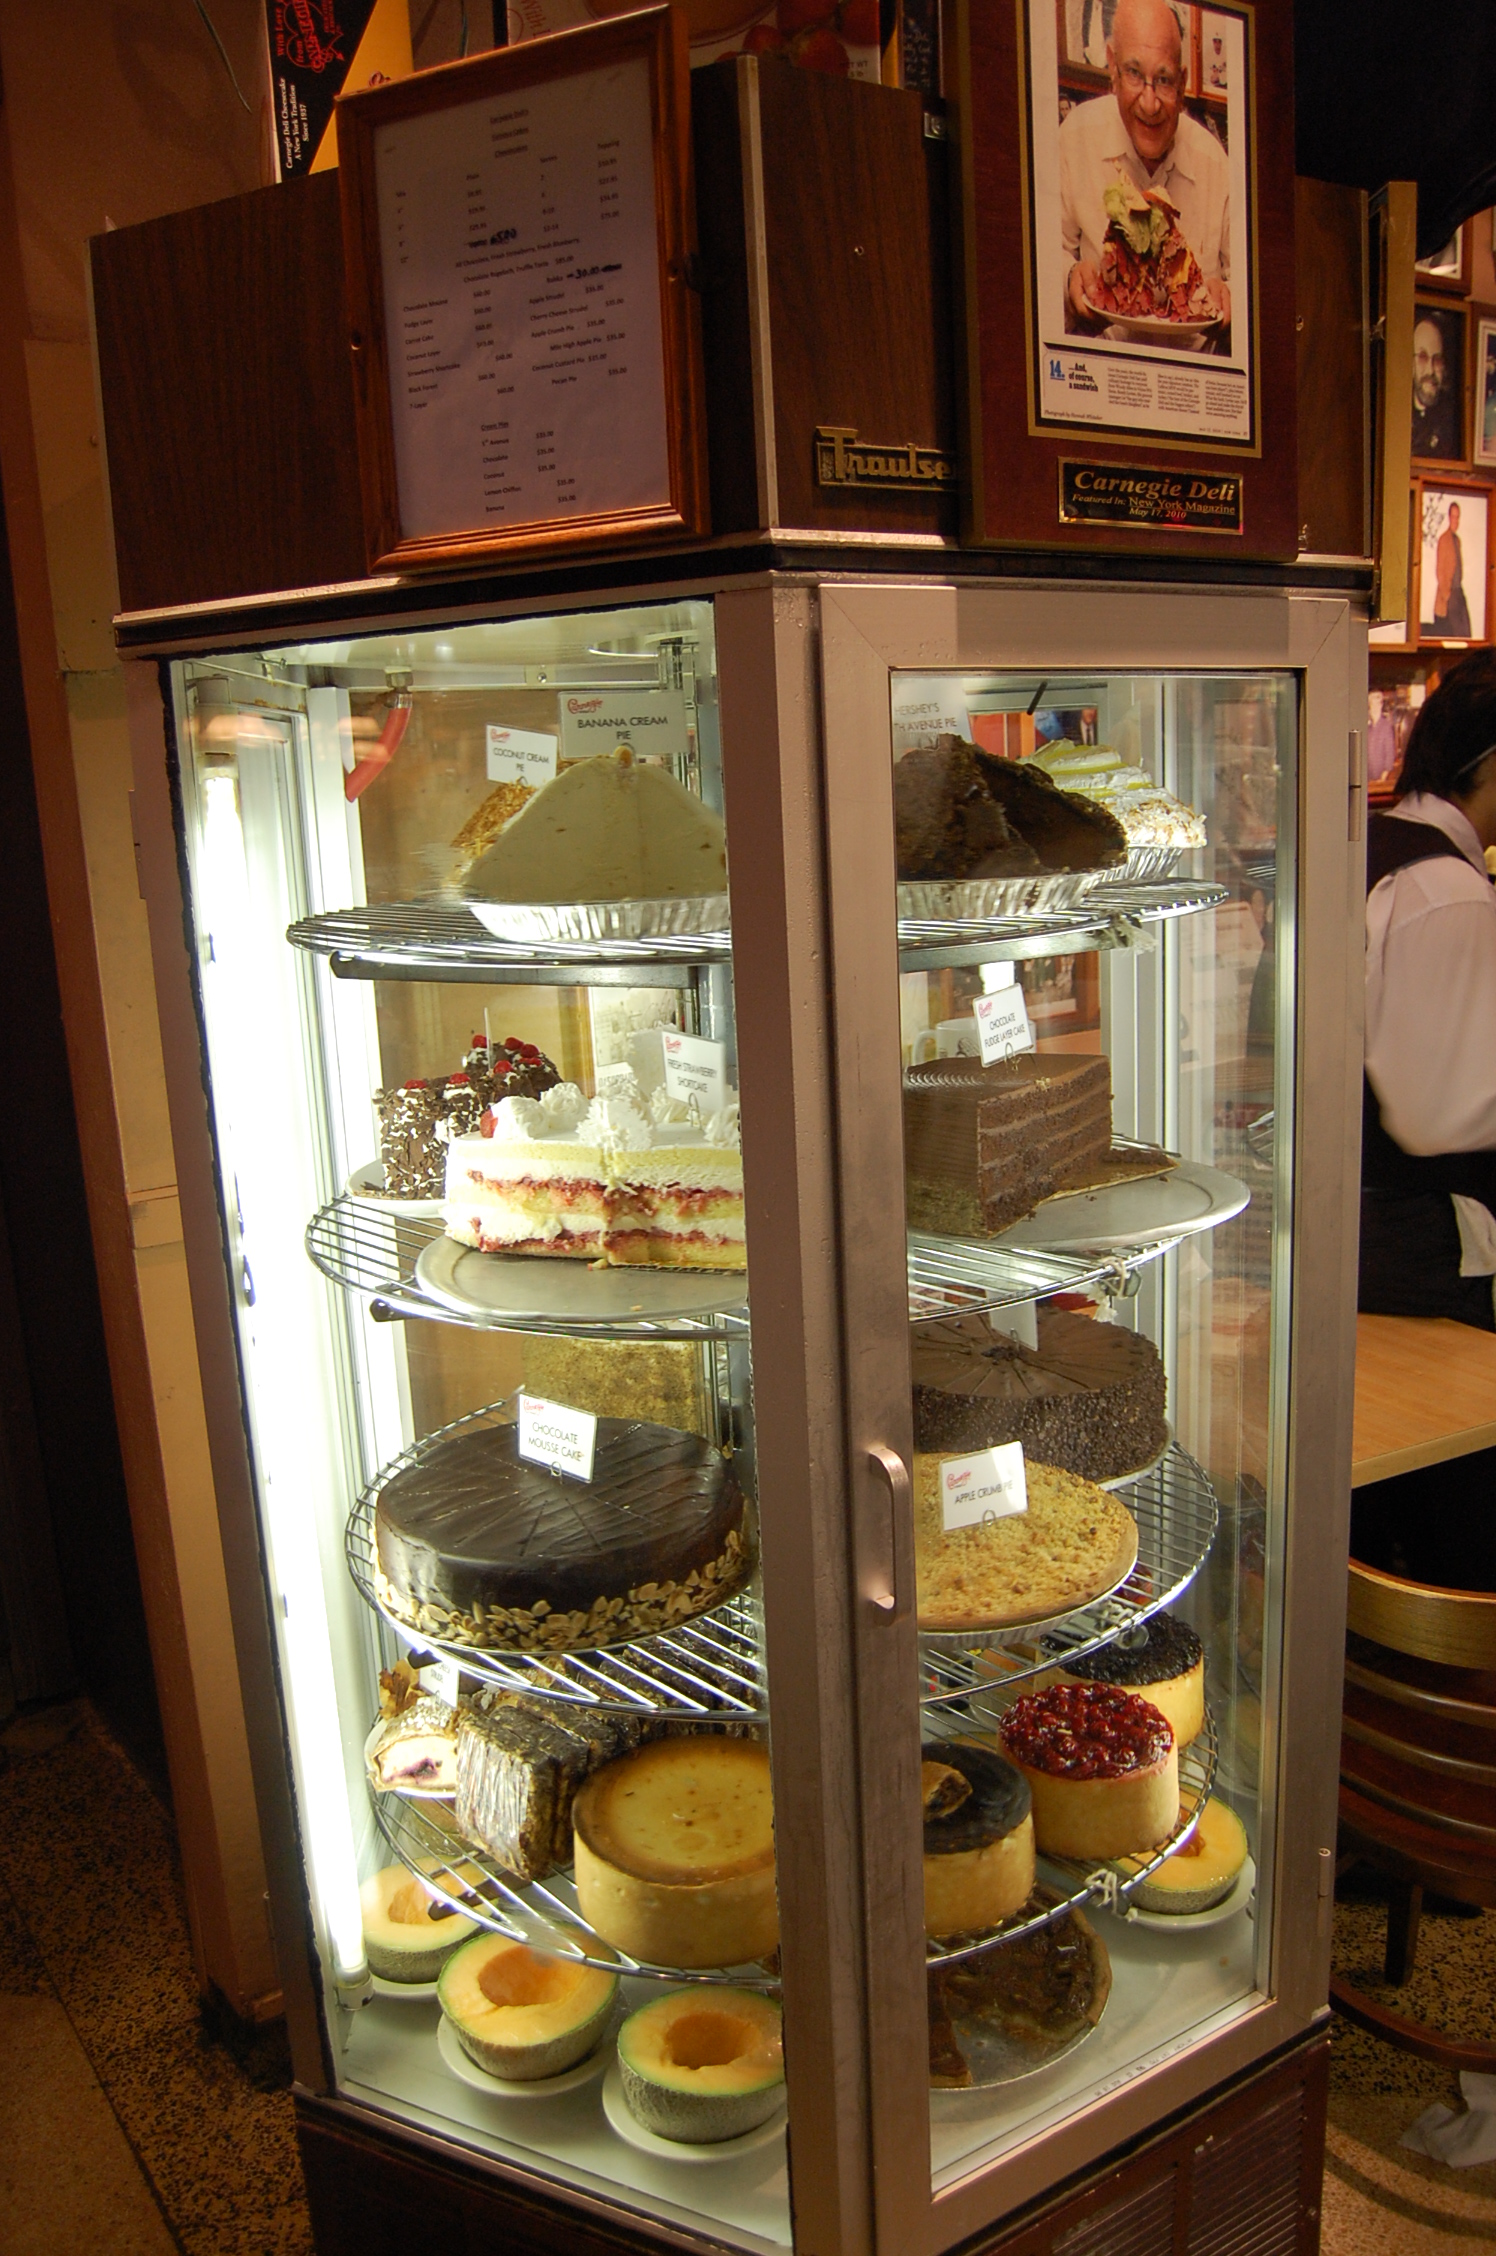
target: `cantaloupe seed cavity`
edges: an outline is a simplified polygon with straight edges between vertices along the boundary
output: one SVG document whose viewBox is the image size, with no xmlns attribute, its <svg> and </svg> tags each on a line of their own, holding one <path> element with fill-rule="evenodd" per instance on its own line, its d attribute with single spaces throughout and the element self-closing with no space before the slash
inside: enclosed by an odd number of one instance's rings
<svg viewBox="0 0 1496 2256">
<path fill-rule="evenodd" d="M 753 2032 L 745 2022 L 721 2011 L 703 2010 L 683 2015 L 671 2023 L 666 2033 L 664 2049 L 670 2063 L 679 2068 L 695 2070 L 727 2065 L 737 2060 L 750 2050 L 753 2042 Z"/>
<path fill-rule="evenodd" d="M 386 1915 L 393 1923 L 413 1925 L 426 1922 L 432 1898 L 420 1883 L 412 1879 L 396 1889 L 387 1902 Z"/>
<path fill-rule="evenodd" d="M 561 2002 L 575 1991 L 585 1970 L 538 1957 L 522 1945 L 489 1960 L 481 1969 L 477 1984 L 490 2004 L 500 2007 L 527 2007 Z"/>
</svg>

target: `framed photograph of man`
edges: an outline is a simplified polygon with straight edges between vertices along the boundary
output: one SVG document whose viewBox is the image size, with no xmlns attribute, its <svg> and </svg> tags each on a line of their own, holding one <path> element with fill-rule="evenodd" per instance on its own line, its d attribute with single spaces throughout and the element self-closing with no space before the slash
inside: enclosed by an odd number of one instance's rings
<svg viewBox="0 0 1496 2256">
<path fill-rule="evenodd" d="M 1421 642 L 1478 643 L 1488 641 L 1489 513 L 1491 489 L 1424 480 L 1419 495 L 1419 633 Z"/>
<path fill-rule="evenodd" d="M 960 195 L 960 301 L 964 435 L 963 532 L 969 542 L 1056 538 L 1066 547 L 1209 546 L 1239 538 L 1243 554 L 1294 555 L 1297 540 L 1293 122 L 1291 105 L 1258 93 L 1292 80 L 1292 0 L 946 0 L 947 106 Z"/>
<path fill-rule="evenodd" d="M 1472 406 L 1471 458 L 1477 465 L 1496 466 L 1496 311 L 1478 306 L 1469 309 L 1474 329 L 1470 391 Z"/>
<path fill-rule="evenodd" d="M 1086 84 L 1068 66 L 1071 0 L 1026 0 L 1030 249 L 1036 404 L 1041 421 L 1253 445 L 1254 421 L 1251 213 L 1251 8 L 1221 6 L 1209 10 L 1212 53 L 1217 40 L 1226 83 L 1207 101 L 1198 91 L 1202 9 L 1169 0 L 1116 0 L 1104 28 L 1103 73 L 1093 65 L 1094 35 L 1086 43 Z"/>
<path fill-rule="evenodd" d="M 1464 384 L 1466 316 L 1463 306 L 1417 301 L 1414 315 L 1413 346 L 1412 455 L 1417 459 L 1461 464 L 1466 458 L 1464 430 Z"/>
<path fill-rule="evenodd" d="M 1471 229 L 1463 224 L 1454 233 L 1448 242 L 1428 258 L 1415 261 L 1416 286 L 1450 291 L 1456 294 L 1466 294 L 1470 286 Z"/>
</svg>

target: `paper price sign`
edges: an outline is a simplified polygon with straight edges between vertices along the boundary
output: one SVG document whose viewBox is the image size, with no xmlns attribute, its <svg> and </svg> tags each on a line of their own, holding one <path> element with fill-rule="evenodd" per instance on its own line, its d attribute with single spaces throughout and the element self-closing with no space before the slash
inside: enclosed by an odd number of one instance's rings
<svg viewBox="0 0 1496 2256">
<path fill-rule="evenodd" d="M 977 1021 L 982 1064 L 988 1066 L 1036 1046 L 1022 988 L 1015 983 L 984 994 L 975 1001 L 974 1010 Z"/>
<path fill-rule="evenodd" d="M 457 1704 L 460 1688 L 460 1666 L 455 1660 L 442 1660 L 423 1666 L 419 1673 L 422 1691 L 433 1695 L 453 1706 Z"/>
<path fill-rule="evenodd" d="M 570 759 L 611 752 L 619 743 L 628 743 L 637 754 L 669 761 L 684 759 L 689 749 L 686 701 L 683 692 L 640 688 L 621 692 L 564 694 L 560 707 L 561 737 Z"/>
<path fill-rule="evenodd" d="M 688 1103 L 694 1096 L 703 1119 L 725 1108 L 727 1101 L 725 1044 L 668 1030 L 663 1033 L 663 1057 L 666 1092 L 673 1099 Z"/>
<path fill-rule="evenodd" d="M 596 1416 L 544 1399 L 521 1394 L 518 1399 L 518 1457 L 585 1482 L 592 1479 L 597 1423 Z"/>
<path fill-rule="evenodd" d="M 502 727 L 491 724 L 486 727 L 486 761 L 488 778 L 495 782 L 520 782 L 537 790 L 556 775 L 558 761 L 558 739 L 551 734 Z"/>
<path fill-rule="evenodd" d="M 942 1525 L 948 1531 L 1027 1511 L 1026 1478 L 1022 1445 L 1013 1441 L 973 1455 L 943 1459 L 939 1469 Z"/>
</svg>

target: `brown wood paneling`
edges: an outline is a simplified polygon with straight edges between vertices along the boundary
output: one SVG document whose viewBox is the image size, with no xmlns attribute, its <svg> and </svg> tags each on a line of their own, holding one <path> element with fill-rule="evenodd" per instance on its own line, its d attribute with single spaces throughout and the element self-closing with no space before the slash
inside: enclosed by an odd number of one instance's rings
<svg viewBox="0 0 1496 2256">
<path fill-rule="evenodd" d="M 362 578 L 365 561 L 343 296 L 338 175 L 329 172 L 93 238 L 91 259 L 105 432 L 122 608 L 146 609 Z"/>
<path fill-rule="evenodd" d="M 759 78 L 780 523 L 792 528 L 956 533 L 955 492 L 826 488 L 815 483 L 813 440 L 817 425 L 850 427 L 870 443 L 955 449 L 954 406 L 946 301 L 948 246 L 943 199 L 945 146 L 924 140 L 925 99 L 917 92 L 874 87 L 796 68 L 771 56 L 760 59 Z"/>
<path fill-rule="evenodd" d="M 760 523 L 753 418 L 752 351 L 748 302 L 748 261 L 744 216 L 744 168 L 740 131 L 737 63 L 730 59 L 691 72 L 691 88 L 704 384 L 707 404 L 708 469 L 711 521 L 717 532 L 744 530 Z"/>
<path fill-rule="evenodd" d="M 1366 197 L 1360 189 L 1299 177 L 1295 197 L 1295 258 L 1297 291 L 1298 469 L 1301 547 L 1313 554 L 1359 556 L 1366 554 Z"/>
</svg>

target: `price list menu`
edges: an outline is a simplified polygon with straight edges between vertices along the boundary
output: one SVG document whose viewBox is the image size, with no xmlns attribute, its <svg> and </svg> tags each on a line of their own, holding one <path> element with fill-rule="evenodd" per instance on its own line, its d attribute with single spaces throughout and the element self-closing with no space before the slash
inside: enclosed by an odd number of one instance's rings
<svg viewBox="0 0 1496 2256">
<path fill-rule="evenodd" d="M 507 95 L 382 126 L 375 146 L 390 392 L 402 536 L 415 538 L 668 506 L 671 499 L 648 63 L 643 57 Z"/>
</svg>

